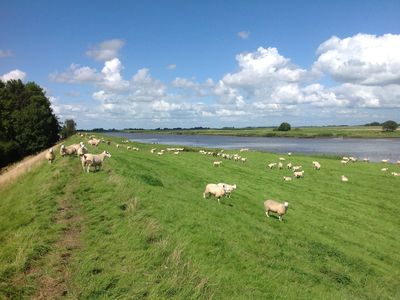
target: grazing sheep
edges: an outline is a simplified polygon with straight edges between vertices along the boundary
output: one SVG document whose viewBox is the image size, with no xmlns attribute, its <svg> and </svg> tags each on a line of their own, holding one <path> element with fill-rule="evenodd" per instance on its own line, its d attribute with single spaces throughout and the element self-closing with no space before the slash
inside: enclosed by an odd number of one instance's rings
<svg viewBox="0 0 400 300">
<path fill-rule="evenodd" d="M 297 178 L 303 178 L 304 176 L 304 171 L 295 171 L 294 173 L 294 177 Z"/>
<path fill-rule="evenodd" d="M 342 175 L 341 177 L 341 181 L 344 182 L 348 182 L 348 178 L 346 176 Z"/>
<path fill-rule="evenodd" d="M 179 155 L 180 153 L 180 151 L 175 151 L 174 153 L 175 155 Z"/>
<path fill-rule="evenodd" d="M 213 164 L 214 167 L 220 167 L 222 163 L 222 161 L 214 161 Z"/>
<path fill-rule="evenodd" d="M 384 172 L 388 171 L 388 168 L 382 168 L 381 171 Z"/>
<path fill-rule="evenodd" d="M 400 166 L 400 161 L 399 159 L 396 163 L 396 164 Z"/>
<path fill-rule="evenodd" d="M 348 160 L 341 160 L 342 165 L 344 165 L 348 163 L 350 161 Z"/>
<path fill-rule="evenodd" d="M 89 144 L 96 147 L 100 144 L 101 140 L 100 139 L 92 138 L 94 139 L 90 139 L 88 142 Z"/>
<path fill-rule="evenodd" d="M 271 169 L 272 169 L 278 164 L 276 163 L 271 163 L 267 165 L 269 166 L 268 167 Z"/>
<path fill-rule="evenodd" d="M 118 144 L 116 144 L 116 148 L 119 148 L 121 146 Z"/>
<path fill-rule="evenodd" d="M 152 153 L 154 153 L 156 150 L 156 148 L 153 148 L 149 151 Z"/>
<path fill-rule="evenodd" d="M 81 147 L 81 144 L 75 144 L 65 147 L 65 145 L 61 145 L 60 150 L 60 155 L 62 156 L 76 154 L 78 149 Z"/>
<path fill-rule="evenodd" d="M 81 145 L 81 146 L 77 151 L 77 155 L 80 157 L 85 154 L 88 153 L 88 149 L 83 145 Z"/>
<path fill-rule="evenodd" d="M 247 148 L 244 148 L 240 149 L 240 152 L 249 151 L 249 149 Z"/>
<path fill-rule="evenodd" d="M 127 146 L 127 150 L 130 150 L 132 148 L 129 146 Z"/>
<path fill-rule="evenodd" d="M 283 180 L 286 181 L 291 181 L 292 179 L 292 177 L 283 176 Z"/>
<path fill-rule="evenodd" d="M 299 166 L 293 166 L 292 169 L 294 172 L 299 171 L 303 168 L 302 167 L 301 165 Z"/>
<path fill-rule="evenodd" d="M 391 171 L 391 175 L 398 177 L 400 177 L 400 173 L 392 172 Z"/>
<path fill-rule="evenodd" d="M 95 154 L 90 154 L 88 153 L 83 155 L 81 159 L 82 166 L 85 171 L 85 167 L 86 167 L 86 171 L 89 173 L 91 167 L 93 166 L 95 171 L 98 169 L 99 170 L 101 169 L 103 162 L 104 161 L 106 157 L 111 157 L 111 155 L 109 152 L 105 151 L 101 152 L 103 153 L 97 155 Z"/>
<path fill-rule="evenodd" d="M 288 152 L 287 155 L 290 156 L 293 154 L 290 152 Z"/>
<path fill-rule="evenodd" d="M 218 200 L 219 205 L 220 203 L 220 198 L 225 195 L 225 190 L 223 187 L 219 186 L 216 184 L 207 184 L 205 190 L 203 194 L 203 197 L 204 199 L 210 195 L 210 194 L 215 196 Z"/>
<path fill-rule="evenodd" d="M 45 157 L 48 161 L 50 164 L 54 161 L 55 157 L 55 152 L 54 154 L 53 148 L 51 148 L 46 152 Z"/>
<path fill-rule="evenodd" d="M 279 157 L 279 161 L 285 161 L 286 159 L 282 157 Z"/>
<path fill-rule="evenodd" d="M 289 203 L 287 202 L 281 203 L 274 200 L 266 200 L 265 202 L 264 200 L 264 205 L 266 216 L 269 217 L 269 212 L 273 212 L 278 214 L 279 220 L 280 221 L 282 221 L 282 216 L 287 212 Z"/>
<path fill-rule="evenodd" d="M 389 159 L 382 159 L 381 162 L 386 164 L 387 163 L 389 162 Z"/>
<path fill-rule="evenodd" d="M 283 169 L 283 165 L 280 161 L 278 164 L 278 168 L 281 169 Z"/>
<path fill-rule="evenodd" d="M 342 160 L 347 160 L 348 162 L 349 158 L 349 157 L 344 156 L 343 158 L 342 156 Z"/>
<path fill-rule="evenodd" d="M 237 186 L 236 184 L 232 185 L 224 183 L 218 183 L 217 185 L 221 187 L 223 187 L 223 188 L 225 192 L 225 196 L 229 197 L 230 199 L 231 194 L 235 189 L 236 191 Z"/>
<path fill-rule="evenodd" d="M 288 163 L 287 165 L 287 169 L 292 169 L 292 163 Z"/>
<path fill-rule="evenodd" d="M 363 161 L 364 162 L 368 163 L 370 161 L 369 158 L 364 158 Z"/>
<path fill-rule="evenodd" d="M 163 155 L 165 153 L 161 151 L 156 153 L 158 154 L 156 155 Z"/>
<path fill-rule="evenodd" d="M 241 158 L 242 163 L 246 163 L 247 162 L 247 158 Z"/>
<path fill-rule="evenodd" d="M 312 162 L 312 163 L 315 170 L 320 170 L 321 166 L 319 162 L 315 161 Z"/>
<path fill-rule="evenodd" d="M 353 157 L 349 157 L 349 160 L 352 162 L 356 162 L 357 160 L 357 158 Z"/>
<path fill-rule="evenodd" d="M 137 151 L 139 151 L 139 148 L 136 147 L 132 147 L 132 150 Z"/>
</svg>

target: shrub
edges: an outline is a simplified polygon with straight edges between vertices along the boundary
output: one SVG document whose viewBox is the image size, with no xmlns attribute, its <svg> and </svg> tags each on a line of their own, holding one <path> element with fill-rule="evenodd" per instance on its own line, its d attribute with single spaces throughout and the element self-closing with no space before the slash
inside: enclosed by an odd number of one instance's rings
<svg viewBox="0 0 400 300">
<path fill-rule="evenodd" d="M 396 130 L 398 126 L 398 125 L 395 121 L 389 120 L 385 122 L 382 125 L 382 130 L 385 131 L 392 132 Z"/>
<path fill-rule="evenodd" d="M 281 123 L 277 130 L 280 131 L 290 131 L 291 129 L 291 125 L 289 123 L 285 122 L 284 122 L 282 123 Z"/>
</svg>

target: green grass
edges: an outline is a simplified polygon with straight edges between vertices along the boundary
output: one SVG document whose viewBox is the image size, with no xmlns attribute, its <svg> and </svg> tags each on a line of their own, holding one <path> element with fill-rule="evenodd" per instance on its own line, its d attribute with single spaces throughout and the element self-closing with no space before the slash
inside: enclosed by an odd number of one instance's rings
<svg viewBox="0 0 400 300">
<path fill-rule="evenodd" d="M 138 152 L 103 144 L 94 151 L 109 150 L 113 157 L 106 160 L 103 171 L 88 174 L 83 173 L 77 158 L 57 158 L 54 165 L 43 164 L 10 186 L 0 189 L 0 298 L 28 298 L 38 292 L 40 277 L 53 275 L 55 262 L 48 258 L 58 250 L 57 241 L 62 238 L 65 228 L 56 221 L 60 200 L 69 201 L 72 207 L 71 214 L 80 217 L 79 247 L 73 250 L 68 265 L 67 295 L 71 298 L 90 299 L 268 299 L 398 299 L 400 295 L 400 263 L 399 178 L 380 171 L 382 165 L 358 163 L 342 166 L 337 158 L 317 157 L 323 168 L 319 171 L 312 170 L 311 163 L 316 157 L 294 155 L 286 160 L 304 166 L 305 178 L 284 183 L 282 175 L 290 175 L 289 170 L 268 170 L 266 163 L 277 162 L 279 155 L 250 151 L 242 154 L 249 159 L 246 164 L 224 160 L 220 169 L 212 166 L 214 158 L 190 151 L 177 155 L 170 153 L 160 156 L 149 152 L 154 145 L 129 143 L 140 148 Z M 211 182 L 237 183 L 238 188 L 230 198 L 224 198 L 220 206 L 214 198 L 203 199 L 202 195 L 205 185 Z M 269 198 L 289 202 L 289 209 L 282 223 L 276 217 L 266 218 L 262 201 Z M 349 183 L 342 183 L 339 178 L 344 173 L 349 179 Z M 400 172 L 400 167 L 389 165 L 390 170 Z M 120 138 L 108 138 L 114 142 L 122 143 Z M 79 140 L 75 136 L 69 143 Z"/>
<path fill-rule="evenodd" d="M 381 126 L 334 126 L 328 127 L 296 127 L 289 131 L 276 131 L 272 128 L 248 128 L 226 129 L 214 129 L 192 130 L 161 130 L 156 131 L 152 130 L 130 130 L 129 132 L 149 133 L 166 134 L 175 134 L 182 135 L 180 134 L 195 135 L 217 135 L 259 137 L 286 137 L 309 138 L 333 138 L 337 137 L 352 138 L 400 138 L 400 129 L 393 132 L 383 132 Z"/>
</svg>

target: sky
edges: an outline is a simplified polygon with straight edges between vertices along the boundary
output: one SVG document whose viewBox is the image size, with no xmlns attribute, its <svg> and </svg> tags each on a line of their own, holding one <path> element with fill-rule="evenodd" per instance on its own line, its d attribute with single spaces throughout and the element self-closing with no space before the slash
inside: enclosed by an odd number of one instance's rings
<svg viewBox="0 0 400 300">
<path fill-rule="evenodd" d="M 72 117 L 81 129 L 101 128 L 216 127 L 276 126 L 287 121 L 293 126 L 363 124 L 375 121 L 382 122 L 390 119 L 400 121 L 400 1 L 360 1 L 356 0 L 314 1 L 217 1 L 173 1 L 42 1 L 0 0 L 0 80 L 20 79 L 26 82 L 34 81 L 44 88 L 54 111 L 61 122 Z"/>
</svg>

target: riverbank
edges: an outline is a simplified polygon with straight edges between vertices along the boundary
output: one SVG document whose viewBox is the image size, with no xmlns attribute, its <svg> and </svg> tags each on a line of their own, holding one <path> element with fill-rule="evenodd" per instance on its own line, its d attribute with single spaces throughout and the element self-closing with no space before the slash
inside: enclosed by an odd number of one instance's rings
<svg viewBox="0 0 400 300">
<path fill-rule="evenodd" d="M 218 158 L 223 164 L 217 168 L 213 166 L 214 156 L 200 154 L 196 148 L 189 148 L 177 155 L 167 151 L 162 155 L 155 154 L 168 146 L 132 142 L 123 143 L 124 138 L 104 136 L 111 144 L 101 143 L 98 148 L 88 146 L 92 154 L 107 150 L 112 154 L 100 172 L 83 173 L 78 157 L 57 157 L 51 166 L 45 161 L 0 190 L 0 298 L 33 298 L 38 295 L 50 295 L 54 298 L 141 298 L 214 299 L 263 298 L 351 299 L 399 298 L 400 292 L 397 282 L 399 266 L 398 207 L 399 177 L 391 176 L 390 171 L 400 172 L 398 166 L 388 166 L 389 172 L 381 172 L 382 164 L 356 162 L 343 166 L 338 159 L 298 155 L 294 153 L 290 156 L 254 151 L 239 153 L 248 160 L 243 162 Z M 225 182 L 238 185 L 230 198 L 223 198 L 220 205 L 213 197 L 203 199 L 204 186 L 210 182 Z M 276 217 L 266 218 L 263 208 L 265 198 L 289 202 L 289 209 L 282 223 Z M 268 169 L 265 164 L 279 161 L 280 156 L 306 170 L 303 178 L 286 182 L 281 178 L 294 175 L 287 169 Z M 311 167 L 315 159 L 323 165 L 318 172 Z M 80 142 L 80 138 L 74 135 L 65 145 Z M 341 175 L 349 177 L 347 184 L 340 181 Z M 228 154 L 235 154 L 237 150 L 224 150 Z M 140 148 L 136 152 L 127 146 Z"/>
<path fill-rule="evenodd" d="M 336 126 L 332 127 L 296 127 L 289 131 L 276 131 L 272 128 L 255 128 L 209 129 L 193 130 L 189 129 L 175 130 L 126 130 L 121 132 L 140 133 L 174 134 L 177 135 L 218 135 L 231 136 L 254 137 L 285 137 L 308 138 L 340 138 L 338 137 L 347 138 L 400 138 L 400 131 L 399 129 L 394 132 L 388 132 L 382 131 L 382 126 Z"/>
</svg>

